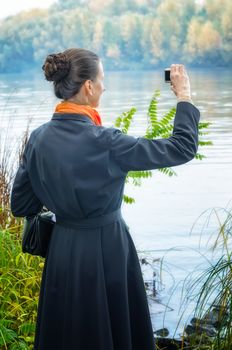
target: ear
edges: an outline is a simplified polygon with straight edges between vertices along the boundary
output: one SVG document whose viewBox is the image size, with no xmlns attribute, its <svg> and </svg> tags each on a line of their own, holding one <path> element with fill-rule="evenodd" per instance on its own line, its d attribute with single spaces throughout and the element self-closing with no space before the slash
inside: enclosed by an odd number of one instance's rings
<svg viewBox="0 0 232 350">
<path fill-rule="evenodd" d="M 84 84 L 86 93 L 92 96 L 93 94 L 93 84 L 91 80 L 86 80 Z"/>
</svg>

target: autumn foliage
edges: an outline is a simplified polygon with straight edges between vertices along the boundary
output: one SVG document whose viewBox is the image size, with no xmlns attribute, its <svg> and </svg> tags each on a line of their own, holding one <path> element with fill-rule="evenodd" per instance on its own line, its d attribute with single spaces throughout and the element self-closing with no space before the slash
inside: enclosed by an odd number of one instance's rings
<svg viewBox="0 0 232 350">
<path fill-rule="evenodd" d="M 232 4 L 231 0 L 143 0 L 73 0 L 64 1 L 60 0 L 48 9 L 27 11 L 17 15 L 6 18 L 0 22 L 0 40 L 1 44 L 0 67 L 0 72 L 20 71 L 31 68 L 40 67 L 47 53 L 57 52 L 69 47 L 84 47 L 95 51 L 102 57 L 106 69 L 152 69 L 158 66 L 165 66 L 175 61 L 194 66 L 228 66 L 232 64 Z"/>
</svg>

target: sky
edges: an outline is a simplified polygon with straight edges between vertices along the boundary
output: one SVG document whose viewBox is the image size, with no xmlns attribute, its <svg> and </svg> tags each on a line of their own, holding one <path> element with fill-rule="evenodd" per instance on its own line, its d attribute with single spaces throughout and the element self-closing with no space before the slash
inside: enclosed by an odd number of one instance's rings
<svg viewBox="0 0 232 350">
<path fill-rule="evenodd" d="M 14 15 L 24 10 L 29 10 L 33 8 L 46 8 L 50 6 L 51 4 L 56 2 L 56 0 L 0 0 L 0 18 L 4 18 L 10 15 Z"/>
</svg>

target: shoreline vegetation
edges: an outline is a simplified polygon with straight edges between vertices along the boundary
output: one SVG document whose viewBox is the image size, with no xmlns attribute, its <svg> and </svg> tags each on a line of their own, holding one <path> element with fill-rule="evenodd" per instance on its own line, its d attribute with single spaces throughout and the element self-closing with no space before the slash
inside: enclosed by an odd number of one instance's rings
<svg viewBox="0 0 232 350">
<path fill-rule="evenodd" d="M 195 0 L 155 0 L 127 0 L 123 1 L 107 0 L 102 7 L 102 0 L 59 0 L 47 9 L 34 9 L 22 12 L 14 16 L 8 16 L 0 21 L 0 40 L 1 44 L 0 67 L 0 73 L 24 72 L 42 65 L 46 56 L 50 53 L 62 51 L 69 47 L 82 47 L 94 51 L 101 57 L 106 70 L 129 70 L 154 69 L 158 67 L 167 67 L 174 62 L 182 62 L 190 67 L 231 67 L 232 61 L 232 27 L 231 23 L 232 13 L 231 0 L 205 0 L 200 2 Z"/>
<path fill-rule="evenodd" d="M 34 337 L 39 291 L 41 276 L 44 265 L 44 259 L 21 252 L 21 233 L 23 218 L 14 218 L 10 211 L 9 198 L 14 165 L 19 164 L 29 133 L 29 124 L 16 148 L 17 150 L 15 157 L 9 157 L 9 145 L 6 138 L 0 137 L 2 142 L 0 164 L 0 198 L 1 202 L 0 221 L 0 242 L 1 246 L 0 255 L 0 350 L 32 350 Z M 232 213 L 228 210 L 226 219 L 221 225 L 213 246 L 215 251 L 219 246 L 221 250 L 220 259 L 215 263 L 209 262 L 209 268 L 197 277 L 186 281 L 187 296 L 184 292 L 183 306 L 190 300 L 196 300 L 196 305 L 194 316 L 179 339 L 168 339 L 168 330 L 156 330 L 153 335 L 158 349 L 225 350 L 231 350 L 232 338 L 231 330 L 232 326 L 232 291 L 231 254 L 230 250 L 232 227 Z M 157 113 L 159 91 L 156 90 L 152 97 L 148 110 L 149 123 L 146 136 L 151 138 L 169 137 L 173 129 L 172 122 L 176 109 L 169 110 L 164 117 L 158 120 Z M 136 110 L 134 107 L 117 118 L 114 125 L 127 133 Z M 141 186 L 143 178 L 149 177 L 145 172 L 129 172 L 128 179 L 136 186 Z M 202 122 L 199 126 L 199 135 L 208 134 L 202 131 L 208 128 L 209 124 Z M 169 176 L 176 175 L 171 168 L 159 170 Z M 211 145 L 211 142 L 200 139 L 199 146 Z M 134 199 L 125 195 L 124 201 L 129 204 L 133 203 Z M 205 156 L 200 154 L 196 158 L 200 160 Z M 199 288 L 199 293 L 196 293 L 196 284 Z M 141 263 L 146 263 L 144 259 Z"/>
</svg>

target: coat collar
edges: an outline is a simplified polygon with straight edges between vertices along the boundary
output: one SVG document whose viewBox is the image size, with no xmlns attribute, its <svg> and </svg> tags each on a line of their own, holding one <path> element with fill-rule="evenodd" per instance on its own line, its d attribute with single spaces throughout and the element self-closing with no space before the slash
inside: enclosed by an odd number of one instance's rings
<svg viewBox="0 0 232 350">
<path fill-rule="evenodd" d="M 82 114 L 72 113 L 54 113 L 51 119 L 52 120 L 70 120 L 86 122 L 90 124 L 91 124 L 95 125 L 93 121 L 90 117 L 87 116 Z"/>
</svg>

